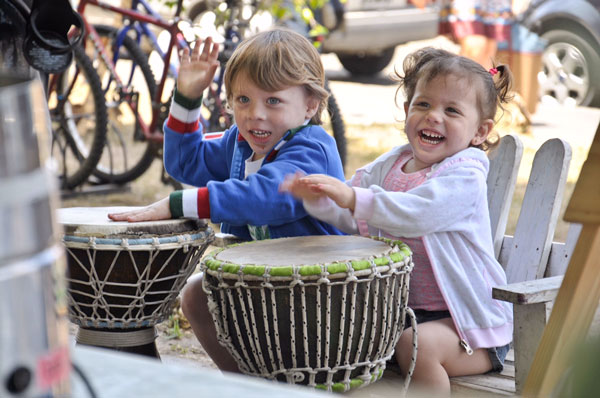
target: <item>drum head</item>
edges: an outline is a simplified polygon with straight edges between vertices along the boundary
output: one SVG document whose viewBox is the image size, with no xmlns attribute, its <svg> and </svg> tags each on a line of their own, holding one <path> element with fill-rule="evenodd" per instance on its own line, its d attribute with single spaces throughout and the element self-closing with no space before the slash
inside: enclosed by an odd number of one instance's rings
<svg viewBox="0 0 600 398">
<path fill-rule="evenodd" d="M 118 213 L 138 209 L 141 207 L 84 207 L 62 208 L 57 210 L 58 221 L 63 227 L 63 232 L 67 235 L 77 236 L 116 237 L 133 237 L 142 238 L 146 235 L 151 236 L 177 234 L 190 231 L 202 230 L 207 228 L 207 224 L 205 220 L 190 219 L 177 219 L 156 221 L 140 222 L 133 223 L 112 221 L 108 217 L 108 213 Z"/>
<path fill-rule="evenodd" d="M 227 248 L 216 255 L 217 260 L 239 264 L 250 264 L 274 266 L 289 266 L 313 264 L 323 264 L 335 262 L 342 262 L 356 260 L 360 260 L 387 255 L 392 251 L 392 247 L 384 242 L 360 236 L 344 236 L 331 235 L 327 236 L 308 236 L 258 241 Z"/>
</svg>

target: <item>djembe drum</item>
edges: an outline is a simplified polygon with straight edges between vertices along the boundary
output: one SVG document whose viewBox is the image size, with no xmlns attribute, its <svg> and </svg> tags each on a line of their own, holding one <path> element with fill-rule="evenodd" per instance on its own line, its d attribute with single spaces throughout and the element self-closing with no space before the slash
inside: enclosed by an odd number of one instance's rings
<svg viewBox="0 0 600 398">
<path fill-rule="evenodd" d="M 214 320 L 219 341 L 237 361 L 239 368 L 243 373 L 296 384 L 303 384 L 332 391 L 343 391 L 368 384 L 380 378 L 403 330 L 407 308 L 409 277 L 412 266 L 410 249 L 403 242 L 352 236 L 310 236 L 267 240 L 232 245 L 207 254 L 200 265 L 204 273 L 203 287 L 209 298 L 209 307 Z"/>
<path fill-rule="evenodd" d="M 94 208 L 64 208 L 58 210 L 58 218 L 64 229 L 63 242 L 67 252 L 67 290 L 70 320 L 79 326 L 76 340 L 78 344 L 100 346 L 159 358 L 155 343 L 156 334 L 155 325 L 166 319 L 172 311 L 179 293 L 188 278 L 193 272 L 205 250 L 214 237 L 214 233 L 204 220 L 179 219 L 137 223 L 115 222 L 108 219 L 107 214 L 135 209 L 128 207 L 98 207 Z"/>
</svg>

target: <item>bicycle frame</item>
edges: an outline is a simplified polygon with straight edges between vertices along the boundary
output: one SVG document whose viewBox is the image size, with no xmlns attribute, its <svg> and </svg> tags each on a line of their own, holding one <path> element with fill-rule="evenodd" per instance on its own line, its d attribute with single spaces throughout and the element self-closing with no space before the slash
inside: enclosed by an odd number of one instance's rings
<svg viewBox="0 0 600 398">
<path fill-rule="evenodd" d="M 162 95 L 169 72 L 175 68 L 170 62 L 174 48 L 180 50 L 189 46 L 183 38 L 183 32 L 178 28 L 179 17 L 175 17 L 174 22 L 166 22 L 153 10 L 145 0 L 133 0 L 131 9 L 111 5 L 101 0 L 80 0 L 77 11 L 83 18 L 87 36 L 91 38 L 97 51 L 109 70 L 112 78 L 136 116 L 137 120 L 146 139 L 162 143 L 163 138 L 162 131 L 162 126 L 158 125 L 160 117 L 160 107 Z M 156 96 L 152 100 L 152 106 L 153 112 L 151 121 L 149 125 L 144 122 L 136 111 L 134 94 L 126 91 L 124 87 L 129 87 L 129 84 L 123 84 L 113 67 L 119 52 L 115 52 L 115 58 L 111 60 L 101 41 L 98 33 L 85 17 L 84 12 L 88 5 L 96 7 L 122 15 L 134 22 L 120 29 L 117 43 L 121 43 L 125 35 L 133 28 L 137 33 L 138 44 L 142 35 L 146 35 L 160 54 L 165 66 L 157 86 Z M 155 25 L 169 32 L 171 36 L 167 51 L 163 52 L 158 45 L 156 36 L 148 29 L 147 24 Z M 148 14 L 135 11 L 138 4 L 142 5 Z M 181 0 L 178 5 L 181 6 Z"/>
</svg>

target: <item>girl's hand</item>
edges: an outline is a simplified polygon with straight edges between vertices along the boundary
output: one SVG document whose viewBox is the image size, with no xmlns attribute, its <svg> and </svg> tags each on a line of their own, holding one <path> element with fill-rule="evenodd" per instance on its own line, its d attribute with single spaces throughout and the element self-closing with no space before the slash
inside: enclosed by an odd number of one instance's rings
<svg viewBox="0 0 600 398">
<path fill-rule="evenodd" d="M 302 171 L 298 171 L 294 174 L 285 175 L 284 181 L 280 184 L 279 189 L 280 192 L 287 192 L 293 195 L 295 198 L 307 201 L 314 201 L 326 195 L 320 192 L 319 192 L 317 188 L 306 181 L 302 180 L 305 175 Z"/>
<path fill-rule="evenodd" d="M 300 172 L 295 174 L 286 176 L 284 180 L 280 185 L 279 190 L 282 192 L 289 192 L 295 197 L 303 200 L 314 201 L 322 197 L 326 196 L 330 198 L 339 206 L 354 211 L 355 203 L 355 192 L 343 182 L 333 177 L 321 174 L 317 174 L 306 176 Z"/>
<path fill-rule="evenodd" d="M 109 218 L 114 221 L 126 221 L 130 222 L 151 221 L 169 219 L 171 218 L 171 214 L 169 204 L 169 196 L 161 200 L 141 209 L 125 212 L 108 214 Z"/>
<path fill-rule="evenodd" d="M 311 189 L 314 192 L 326 195 L 330 198 L 339 206 L 354 211 L 356 199 L 354 190 L 343 182 L 333 177 L 320 174 L 315 174 L 303 177 L 300 180 L 302 184 L 307 184 Z"/>
<path fill-rule="evenodd" d="M 201 39 L 197 39 L 191 52 L 188 48 L 184 49 L 180 58 L 180 64 L 177 81 L 177 90 L 184 96 L 190 99 L 196 99 L 201 97 L 204 91 L 211 83 L 214 77 L 216 70 L 219 65 L 218 57 L 219 47 L 217 43 L 213 43 L 212 37 L 207 37 L 203 44 Z"/>
</svg>

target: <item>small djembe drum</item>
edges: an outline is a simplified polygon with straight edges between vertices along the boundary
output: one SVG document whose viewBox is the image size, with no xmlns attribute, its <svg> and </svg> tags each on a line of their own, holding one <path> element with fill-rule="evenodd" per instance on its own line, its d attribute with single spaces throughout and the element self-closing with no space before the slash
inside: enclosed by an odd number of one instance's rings
<svg viewBox="0 0 600 398">
<path fill-rule="evenodd" d="M 352 236 L 309 236 L 267 240 L 231 245 L 208 254 L 200 264 L 204 274 L 203 286 L 209 298 L 209 307 L 215 323 L 219 341 L 237 361 L 239 368 L 243 373 L 295 384 L 303 384 L 332 391 L 346 391 L 351 388 L 368 385 L 381 377 L 386 364 L 393 354 L 396 342 L 403 330 L 407 308 L 409 277 L 412 266 L 410 249 L 403 242 Z"/>
<path fill-rule="evenodd" d="M 155 325 L 166 319 L 172 311 L 179 293 L 188 278 L 193 272 L 206 248 L 214 238 L 214 233 L 204 220 L 181 219 L 134 223 L 109 221 L 107 213 L 120 212 L 135 209 L 128 207 L 96 207 L 92 208 L 64 208 L 58 210 L 58 218 L 64 229 L 63 242 L 67 252 L 67 290 L 70 320 L 79 326 L 76 340 L 78 344 L 101 346 L 159 358 L 155 343 L 156 334 Z"/>
</svg>

